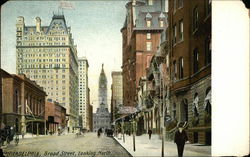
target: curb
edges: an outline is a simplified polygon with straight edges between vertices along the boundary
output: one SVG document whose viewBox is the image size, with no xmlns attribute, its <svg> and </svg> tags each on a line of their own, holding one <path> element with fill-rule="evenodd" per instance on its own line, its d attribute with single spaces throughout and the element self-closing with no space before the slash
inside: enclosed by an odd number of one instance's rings
<svg viewBox="0 0 250 157">
<path fill-rule="evenodd" d="M 130 152 L 129 152 L 116 140 L 113 136 L 111 137 L 115 140 L 113 141 L 117 141 L 115 142 L 118 143 L 130 156 L 133 157 Z"/>
</svg>

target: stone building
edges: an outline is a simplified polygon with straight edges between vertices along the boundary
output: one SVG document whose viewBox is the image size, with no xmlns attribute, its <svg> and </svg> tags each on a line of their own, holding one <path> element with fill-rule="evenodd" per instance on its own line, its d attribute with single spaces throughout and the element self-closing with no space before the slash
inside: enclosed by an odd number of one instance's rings
<svg viewBox="0 0 250 157">
<path fill-rule="evenodd" d="M 168 14 L 169 20 L 169 24 L 167 36 L 169 37 L 169 46 L 166 58 L 169 59 L 169 65 L 171 83 L 170 92 L 170 113 L 173 119 L 175 119 L 179 122 L 185 121 L 189 122 L 188 132 L 189 140 L 193 143 L 211 144 L 211 1 L 209 0 L 198 1 L 194 0 L 189 1 L 181 0 L 169 0 L 169 10 Z"/>
<path fill-rule="evenodd" d="M 114 71 L 113 71 L 111 75 L 112 75 L 112 83 L 111 88 L 112 92 L 111 99 L 111 120 L 112 122 L 116 119 L 118 118 L 118 111 L 119 107 L 123 106 L 123 94 L 122 87 L 123 89 L 122 82 L 122 72 Z"/>
<path fill-rule="evenodd" d="M 89 96 L 88 79 L 88 68 L 89 66 L 88 61 L 86 57 L 81 57 L 83 58 L 78 58 L 78 62 L 79 64 L 78 68 L 79 88 L 79 115 L 82 121 L 82 124 L 80 124 L 82 127 L 87 129 L 88 130 L 90 129 L 89 122 L 90 124 L 89 106 Z"/>
<path fill-rule="evenodd" d="M 110 114 L 108 110 L 107 97 L 107 80 L 103 67 L 104 66 L 102 63 L 102 69 L 99 78 L 99 94 L 98 92 L 99 100 L 99 106 L 96 111 L 97 112 L 93 114 L 93 130 L 96 131 L 100 128 L 101 128 L 105 129 L 110 128 L 111 119 L 110 118 Z"/>
<path fill-rule="evenodd" d="M 18 74 L 26 74 L 26 76 L 32 80 L 36 81 L 36 83 L 43 87 L 47 94 L 48 94 L 48 98 L 58 102 L 67 109 L 67 115 L 69 115 L 68 127 L 72 128 L 74 126 L 78 125 L 78 66 L 77 51 L 76 46 L 72 37 L 71 28 L 66 25 L 66 21 L 64 15 L 56 15 L 54 14 L 52 18 L 51 22 L 49 26 L 42 26 L 41 19 L 38 17 L 36 17 L 36 26 L 26 26 L 25 24 L 24 17 L 20 16 L 17 20 L 16 27 L 16 54 L 17 70 L 16 68 Z"/>
<path fill-rule="evenodd" d="M 155 53 L 159 44 L 160 34 L 164 29 L 167 23 L 167 15 L 165 5 L 165 1 L 159 0 L 130 0 L 126 5 L 127 13 L 124 25 L 121 30 L 123 43 L 122 46 L 123 60 L 122 64 L 123 84 L 123 101 L 125 106 L 137 106 L 137 90 L 139 83 L 140 77 L 146 76 L 146 68 L 149 67 L 151 58 Z"/>
<path fill-rule="evenodd" d="M 63 107 L 57 102 L 51 102 L 51 99 L 48 99 L 45 104 L 45 118 L 47 122 L 46 123 L 47 133 L 57 133 L 58 131 L 59 128 L 61 132 L 66 129 L 67 129 L 66 110 L 67 109 Z"/>
<path fill-rule="evenodd" d="M 3 96 L 2 102 L 3 106 L 2 107 L 2 123 L 6 126 L 11 126 L 15 128 L 19 132 L 26 133 L 26 132 L 38 134 L 45 134 L 45 127 L 46 123 L 45 118 L 45 100 L 46 94 L 42 87 L 41 87 L 29 79 L 24 75 L 12 75 L 1 69 L 0 68 L 2 79 L 2 98 Z"/>
</svg>

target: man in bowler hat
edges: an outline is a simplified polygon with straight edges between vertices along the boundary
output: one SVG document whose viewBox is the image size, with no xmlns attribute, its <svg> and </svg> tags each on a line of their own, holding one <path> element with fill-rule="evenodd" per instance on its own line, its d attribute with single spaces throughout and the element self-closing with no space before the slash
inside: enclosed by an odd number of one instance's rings
<svg viewBox="0 0 250 157">
<path fill-rule="evenodd" d="M 184 129 L 183 126 L 179 125 L 178 128 L 179 129 L 175 132 L 174 141 L 177 145 L 178 153 L 178 157 L 182 157 L 183 155 L 184 146 L 186 141 L 188 141 L 187 134 Z"/>
</svg>

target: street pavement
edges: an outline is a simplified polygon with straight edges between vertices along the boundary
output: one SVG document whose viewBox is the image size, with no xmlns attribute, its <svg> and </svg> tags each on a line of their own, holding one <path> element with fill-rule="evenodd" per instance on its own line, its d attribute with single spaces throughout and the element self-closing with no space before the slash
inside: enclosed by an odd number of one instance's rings
<svg viewBox="0 0 250 157">
<path fill-rule="evenodd" d="M 125 142 L 124 142 L 121 134 L 114 138 L 133 156 L 136 157 L 161 157 L 162 147 L 162 141 L 159 137 L 158 135 L 154 134 L 152 135 L 151 140 L 149 140 L 149 136 L 146 134 L 144 134 L 140 136 L 135 136 L 135 150 L 134 152 L 133 145 L 133 136 L 131 135 L 132 136 L 125 135 Z M 194 156 L 201 157 L 206 157 L 211 156 L 211 146 L 208 146 L 196 144 L 186 144 L 184 148 L 184 150 L 183 157 L 187 156 L 194 157 Z M 167 157 L 178 156 L 177 148 L 176 144 L 171 141 L 165 141 L 164 144 L 164 156 Z"/>
<path fill-rule="evenodd" d="M 112 137 L 107 137 L 102 135 L 99 139 L 96 133 L 87 133 L 84 135 L 79 135 L 77 138 L 75 134 L 61 135 L 62 136 L 52 135 L 29 138 L 21 139 L 17 147 L 12 140 L 10 145 L 2 147 L 5 157 L 17 157 L 21 156 L 30 157 L 131 157 L 124 148 L 119 145 Z"/>
</svg>

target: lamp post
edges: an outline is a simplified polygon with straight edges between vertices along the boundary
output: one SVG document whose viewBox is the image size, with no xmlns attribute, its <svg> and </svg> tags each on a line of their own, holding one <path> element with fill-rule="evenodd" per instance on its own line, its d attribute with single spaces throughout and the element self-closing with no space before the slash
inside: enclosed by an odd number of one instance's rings
<svg viewBox="0 0 250 157">
<path fill-rule="evenodd" d="M 124 144 L 125 142 L 124 129 L 124 119 L 122 117 L 122 129 L 123 139 Z"/>
<path fill-rule="evenodd" d="M 133 116 L 132 124 L 133 130 L 133 151 L 136 151 L 135 140 L 135 119 L 134 118 L 136 117 Z"/>
</svg>

